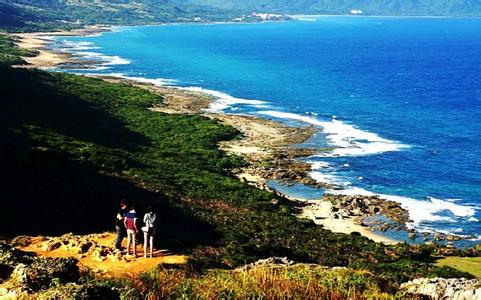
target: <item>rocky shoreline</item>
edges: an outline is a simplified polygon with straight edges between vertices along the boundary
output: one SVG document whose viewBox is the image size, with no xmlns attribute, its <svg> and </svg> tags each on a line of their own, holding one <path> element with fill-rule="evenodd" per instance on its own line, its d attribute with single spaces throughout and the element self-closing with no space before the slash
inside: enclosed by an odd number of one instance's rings
<svg viewBox="0 0 481 300">
<path fill-rule="evenodd" d="M 357 196 L 335 195 L 326 195 L 323 200 L 332 202 L 332 212 L 335 218 L 354 218 L 355 222 L 361 225 L 375 228 L 381 231 L 385 231 L 388 229 L 394 229 L 399 230 L 406 229 L 406 224 L 410 221 L 408 212 L 402 208 L 400 204 L 396 202 L 382 199 L 376 196 Z M 370 217 L 379 216 L 379 215 L 384 216 L 393 222 L 389 222 L 378 220 L 374 223 L 369 223 L 366 219 Z"/>
<path fill-rule="evenodd" d="M 409 218 L 408 211 L 395 202 L 371 196 L 325 195 L 322 199 L 311 201 L 290 197 L 272 189 L 266 184 L 270 181 L 275 181 L 285 185 L 302 184 L 307 186 L 331 190 L 340 189 L 335 184 L 320 182 L 310 176 L 311 165 L 301 159 L 333 149 L 317 149 L 293 146 L 305 142 L 318 132 L 314 126 L 293 127 L 271 120 L 250 116 L 213 113 L 209 109 L 216 100 L 213 96 L 200 92 L 189 91 L 178 87 L 164 86 L 122 78 L 105 76 L 93 76 L 111 82 L 120 82 L 146 89 L 163 97 L 164 105 L 151 108 L 152 111 L 173 114 L 200 114 L 236 128 L 241 132 L 243 138 L 220 143 L 219 147 L 226 152 L 243 157 L 248 165 L 231 171 L 239 179 L 259 188 L 272 191 L 293 201 L 298 207 L 299 217 L 308 218 L 332 231 L 348 233 L 357 232 L 374 240 L 391 243 L 396 242 L 387 237 L 374 234 L 371 231 L 406 230 L 410 239 L 421 238 L 426 241 L 431 240 L 440 241 L 444 240 L 455 241 L 462 238 L 454 235 L 420 233 L 408 228 Z M 26 61 L 33 67 L 44 68 L 83 64 L 90 64 L 85 61 L 73 61 L 69 54 L 54 52 L 46 48 L 49 40 L 41 40 L 45 35 L 92 35 L 111 30 L 107 27 L 93 27 L 77 31 L 67 32 L 20 35 L 19 47 L 39 50 L 46 61 L 49 53 L 53 58 L 48 62 L 32 58 Z"/>
<path fill-rule="evenodd" d="M 203 115 L 238 129 L 241 134 L 241 138 L 236 140 L 221 142 L 218 147 L 228 153 L 243 157 L 248 164 L 244 167 L 232 170 L 232 174 L 241 180 L 263 190 L 267 190 L 287 199 L 291 200 L 301 218 L 308 218 L 320 225 L 335 232 L 350 233 L 357 232 L 373 240 L 390 244 L 399 242 L 388 237 L 377 234 L 372 231 L 401 230 L 407 230 L 406 224 L 410 221 L 408 212 L 396 202 L 385 200 L 375 196 L 364 196 L 326 195 L 321 199 L 310 201 L 289 196 L 275 190 L 268 185 L 268 181 L 275 181 L 285 185 L 300 184 L 312 187 L 333 190 L 340 189 L 335 184 L 319 182 L 310 176 L 311 165 L 301 160 L 331 149 L 315 149 L 295 146 L 303 143 L 312 137 L 317 131 L 313 126 L 295 127 L 286 125 L 279 122 L 252 116 L 212 113 L 209 109 L 216 99 L 210 95 L 199 92 L 190 91 L 175 87 L 154 85 L 154 84 L 116 77 L 104 76 L 93 76 L 111 82 L 122 83 L 146 89 L 163 97 L 164 101 L 163 105 L 151 108 L 152 111 L 171 114 L 182 114 Z M 369 223 L 365 220 L 374 216 L 385 216 Z M 410 235 L 420 235 L 416 231 Z M 444 239 L 456 239 L 447 236 Z M 433 235 L 425 239 L 433 239 Z"/>
</svg>

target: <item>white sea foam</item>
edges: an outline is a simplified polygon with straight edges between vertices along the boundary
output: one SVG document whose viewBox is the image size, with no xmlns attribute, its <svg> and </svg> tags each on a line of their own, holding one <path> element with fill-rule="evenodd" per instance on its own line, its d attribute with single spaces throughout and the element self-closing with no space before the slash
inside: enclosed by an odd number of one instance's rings
<svg viewBox="0 0 481 300">
<path fill-rule="evenodd" d="M 139 82 L 152 84 L 158 86 L 168 86 L 172 85 L 176 83 L 176 80 L 171 79 L 157 78 L 152 79 L 150 78 L 140 77 L 128 76 L 122 73 L 110 73 L 106 74 L 98 73 L 89 73 L 89 75 L 96 75 L 105 76 L 116 77 L 120 78 Z"/>
<path fill-rule="evenodd" d="M 381 199 L 390 200 L 401 204 L 401 206 L 409 212 L 410 218 L 413 222 L 413 226 L 418 226 L 423 222 L 457 222 L 456 218 L 464 218 L 468 219 L 475 214 L 475 209 L 474 207 L 457 204 L 447 200 L 443 200 L 430 197 L 425 200 L 420 200 L 406 197 L 382 194 L 376 194 L 360 188 L 352 187 L 352 188 L 341 190 L 330 190 L 325 193 L 347 195 L 379 196 Z M 453 216 L 441 216 L 440 213 L 444 213 L 449 211 Z"/>
<path fill-rule="evenodd" d="M 374 133 L 362 130 L 350 125 L 335 119 L 328 121 L 322 121 L 312 117 L 291 113 L 275 111 L 260 111 L 259 114 L 272 116 L 277 118 L 294 120 L 310 124 L 321 127 L 329 142 L 337 148 L 330 152 L 317 155 L 317 157 L 334 156 L 361 156 L 401 150 L 408 147 L 408 146 L 401 143 L 383 138 Z"/>
<path fill-rule="evenodd" d="M 225 93 L 213 90 L 206 89 L 199 87 L 184 87 L 183 89 L 196 92 L 201 92 L 213 96 L 216 100 L 209 106 L 208 111 L 211 112 L 219 113 L 235 105 L 247 105 L 259 108 L 265 107 L 267 102 L 259 100 L 253 100 L 247 99 L 237 98 Z"/>
<path fill-rule="evenodd" d="M 311 164 L 311 169 L 315 170 L 326 169 L 333 169 L 331 165 L 327 162 L 321 161 L 308 161 L 307 163 Z"/>
<path fill-rule="evenodd" d="M 465 229 L 460 228 L 456 228 L 451 230 L 447 230 L 437 229 L 430 227 L 426 226 L 421 229 L 417 231 L 421 232 L 425 232 L 433 234 L 439 233 L 448 235 L 453 234 L 457 236 L 461 237 L 469 241 L 478 240 L 479 236 L 471 234 L 463 234 L 464 230 Z"/>
<path fill-rule="evenodd" d="M 115 65 L 126 65 L 132 63 L 128 60 L 115 55 L 113 56 L 105 55 L 100 53 L 94 52 L 77 52 L 76 54 L 86 59 L 90 59 L 98 61 L 100 61 L 100 65 L 106 66 Z"/>
<path fill-rule="evenodd" d="M 349 181 L 345 181 L 343 177 L 336 175 L 334 171 L 335 170 L 329 163 L 321 161 L 308 161 L 311 165 L 311 172 L 309 172 L 309 176 L 318 182 L 322 183 L 333 184 L 333 185 L 346 187 L 352 184 Z M 324 172 L 320 172 L 321 168 Z"/>
<path fill-rule="evenodd" d="M 141 77 L 122 76 L 122 78 L 135 81 L 146 83 L 149 83 L 158 86 L 165 86 L 172 85 L 176 83 L 176 80 L 171 79 L 157 78 L 153 79 Z"/>
<path fill-rule="evenodd" d="M 319 182 L 325 183 L 332 184 L 344 185 L 341 178 L 333 174 L 323 173 L 316 171 L 311 171 L 309 174 L 310 177 Z"/>
<path fill-rule="evenodd" d="M 85 41 L 67 41 L 65 40 L 61 42 L 62 47 L 60 51 L 68 52 L 72 52 L 77 53 L 75 52 L 82 51 L 96 49 L 100 49 L 100 47 L 94 46 L 94 43 Z"/>
<path fill-rule="evenodd" d="M 447 210 L 451 211 L 454 215 L 461 217 L 470 217 L 474 215 L 475 211 L 476 210 L 472 207 L 464 206 L 454 203 L 453 203 L 451 199 L 445 200 L 437 199 L 432 197 L 428 197 L 432 204 L 436 206 L 440 209 L 443 210 Z"/>
<path fill-rule="evenodd" d="M 92 69 L 90 70 L 96 71 L 100 71 L 109 69 L 109 67 L 105 66 L 97 66 Z"/>
</svg>

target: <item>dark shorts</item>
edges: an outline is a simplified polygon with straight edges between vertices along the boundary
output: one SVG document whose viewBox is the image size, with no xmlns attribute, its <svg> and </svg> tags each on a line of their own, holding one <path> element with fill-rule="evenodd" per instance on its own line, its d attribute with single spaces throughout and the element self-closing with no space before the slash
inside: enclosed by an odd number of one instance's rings
<svg viewBox="0 0 481 300">
<path fill-rule="evenodd" d="M 155 228 L 149 228 L 147 232 L 145 232 L 143 233 L 147 236 L 155 236 L 156 231 Z"/>
</svg>

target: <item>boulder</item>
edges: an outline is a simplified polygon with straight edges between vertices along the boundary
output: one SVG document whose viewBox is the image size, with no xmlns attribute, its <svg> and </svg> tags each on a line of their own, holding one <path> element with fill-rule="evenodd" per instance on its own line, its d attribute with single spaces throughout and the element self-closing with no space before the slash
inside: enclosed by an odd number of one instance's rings
<svg viewBox="0 0 481 300">
<path fill-rule="evenodd" d="M 286 257 L 270 257 L 265 259 L 261 259 L 253 263 L 247 265 L 242 269 L 249 269 L 258 266 L 270 266 L 274 265 L 281 266 L 288 266 L 293 265 L 296 263 Z"/>
<path fill-rule="evenodd" d="M 29 265 L 21 263 L 16 266 L 11 275 L 11 280 L 15 285 L 20 287 L 23 289 L 31 291 L 38 291 L 50 287 L 52 284 L 57 283 L 64 284 L 70 282 L 75 282 L 79 280 L 80 274 L 76 259 L 72 258 L 37 258 Z"/>
<path fill-rule="evenodd" d="M 409 295 L 420 296 L 427 296 L 434 300 L 441 299 L 466 300 L 481 300 L 481 280 L 477 279 L 451 278 L 447 279 L 443 278 L 420 278 L 404 283 L 400 287 L 400 291 Z"/>
</svg>

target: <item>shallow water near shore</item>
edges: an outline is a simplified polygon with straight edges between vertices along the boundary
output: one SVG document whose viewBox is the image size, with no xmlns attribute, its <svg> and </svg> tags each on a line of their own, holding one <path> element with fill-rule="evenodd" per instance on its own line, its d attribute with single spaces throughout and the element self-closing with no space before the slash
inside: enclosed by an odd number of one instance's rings
<svg viewBox="0 0 481 300">
<path fill-rule="evenodd" d="M 58 38 L 55 47 L 65 49 L 86 60 L 98 61 L 96 70 L 70 70 L 79 73 L 112 74 L 137 78 L 156 84 L 172 84 L 206 92 L 220 99 L 211 109 L 224 112 L 250 114 L 293 124 L 312 124 L 324 132 L 306 142 L 311 146 L 322 148 L 327 146 L 336 148 L 308 159 L 313 165 L 311 176 L 321 181 L 328 181 L 342 186 L 346 194 L 377 194 L 400 203 L 410 211 L 413 226 L 421 230 L 448 232 L 475 238 L 481 238 L 481 103 L 481 19 L 333 17 L 316 17 L 316 21 L 303 21 L 253 24 L 177 25 L 136 27 L 122 27 L 100 36 Z M 311 190 L 296 186 L 295 196 L 318 195 Z"/>
</svg>

